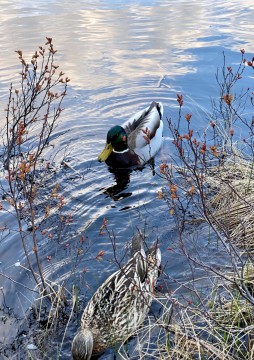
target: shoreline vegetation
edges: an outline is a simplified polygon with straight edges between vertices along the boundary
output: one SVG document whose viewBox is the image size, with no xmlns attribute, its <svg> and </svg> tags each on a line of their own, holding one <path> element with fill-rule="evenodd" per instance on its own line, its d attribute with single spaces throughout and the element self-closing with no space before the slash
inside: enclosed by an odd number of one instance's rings
<svg viewBox="0 0 254 360">
<path fill-rule="evenodd" d="M 254 359 L 254 314 L 253 310 L 254 300 L 254 213 L 253 208 L 254 188 L 254 117 L 251 112 L 254 105 L 254 88 L 242 89 L 241 78 L 253 76 L 254 58 L 245 60 L 245 51 L 241 49 L 239 65 L 235 67 L 227 66 L 227 60 L 224 54 L 222 67 L 215 73 L 219 91 L 218 98 L 212 101 L 212 110 L 207 127 L 202 134 L 195 127 L 195 120 L 192 114 L 185 112 L 183 95 L 177 94 L 179 110 L 177 119 L 166 119 L 173 141 L 174 151 L 166 163 L 161 163 L 157 175 L 161 178 L 162 188 L 156 196 L 167 205 L 169 216 L 174 218 L 178 236 L 175 252 L 183 255 L 190 266 L 191 276 L 182 283 L 172 279 L 162 266 L 161 280 L 162 288 L 158 287 L 156 293 L 156 307 L 161 310 L 156 313 L 151 311 L 143 326 L 135 332 L 135 347 L 128 347 L 128 343 L 116 344 L 115 352 L 121 354 L 122 359 L 140 358 L 145 359 Z M 2 237 L 15 232 L 24 249 L 24 268 L 35 287 L 24 285 L 24 291 L 31 291 L 35 300 L 24 322 L 19 322 L 19 331 L 12 344 L 0 344 L 0 349 L 6 358 L 15 359 L 16 352 L 30 359 L 59 359 L 70 327 L 73 339 L 79 323 L 79 313 L 88 301 L 80 295 L 80 284 L 67 289 L 65 282 L 58 283 L 50 281 L 50 274 L 45 275 L 44 268 L 51 259 L 49 254 L 46 263 L 41 254 L 41 243 L 57 234 L 57 242 L 63 235 L 68 237 L 69 226 L 73 220 L 73 215 L 65 209 L 65 199 L 61 194 L 62 186 L 54 181 L 54 176 L 58 169 L 48 155 L 51 138 L 63 109 L 62 104 L 67 93 L 69 79 L 59 68 L 55 61 L 57 52 L 51 38 L 47 38 L 45 46 L 39 47 L 27 63 L 21 50 L 16 51 L 21 64 L 20 83 L 18 87 L 10 86 L 5 125 L 1 132 L 1 191 L 0 212 L 7 213 L 16 220 L 13 228 L 1 227 Z M 198 243 L 198 236 L 205 229 L 209 235 L 207 242 L 225 254 L 228 263 L 212 265 L 189 251 L 188 242 Z M 99 232 L 106 234 L 111 242 L 117 266 L 123 266 L 117 261 L 114 232 L 105 218 Z M 85 239 L 82 234 L 76 253 L 76 259 L 87 254 Z M 50 344 L 50 337 L 57 333 L 57 346 Z M 195 268 L 201 269 L 203 276 L 196 278 Z M 96 256 L 97 260 L 103 259 L 104 253 L 101 249 Z M 188 299 L 181 296 L 181 289 L 190 293 Z M 242 128 L 245 138 L 240 138 L 236 132 Z M 7 316 L 11 316 L 11 309 L 4 303 Z M 0 274 L 11 282 L 17 283 L 5 274 Z M 174 290 L 167 285 L 174 282 Z M 63 159 L 62 166 L 68 165 Z"/>
</svg>

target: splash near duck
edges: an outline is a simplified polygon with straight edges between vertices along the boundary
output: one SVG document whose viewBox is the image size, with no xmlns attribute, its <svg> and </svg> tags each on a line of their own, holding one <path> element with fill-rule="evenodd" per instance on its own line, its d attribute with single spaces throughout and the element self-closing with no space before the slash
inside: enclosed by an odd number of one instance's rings
<svg viewBox="0 0 254 360">
<path fill-rule="evenodd" d="M 74 360 L 89 360 L 92 354 L 103 352 L 118 341 L 127 340 L 143 322 L 148 312 L 154 297 L 154 288 L 156 284 L 161 260 L 161 253 L 157 244 L 145 252 L 144 249 L 142 236 L 139 234 L 132 239 L 132 256 L 128 263 L 109 277 L 97 290 L 88 303 L 83 313 L 81 320 L 81 326 L 72 343 L 72 355 Z"/>
<path fill-rule="evenodd" d="M 159 150 L 161 146 L 163 138 L 163 123 L 162 119 L 163 115 L 163 107 L 162 103 L 153 101 L 149 107 L 139 112 L 128 120 L 121 126 L 117 125 L 113 127 L 108 131 L 105 149 L 101 153 L 98 158 L 100 162 L 105 161 L 107 165 L 113 168 L 121 168 L 138 167 L 142 166 L 154 157 Z"/>
</svg>

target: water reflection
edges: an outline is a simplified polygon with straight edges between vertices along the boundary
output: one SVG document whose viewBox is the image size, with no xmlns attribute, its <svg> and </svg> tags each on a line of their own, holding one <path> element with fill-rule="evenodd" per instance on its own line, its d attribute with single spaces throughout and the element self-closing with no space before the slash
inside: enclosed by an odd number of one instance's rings
<svg viewBox="0 0 254 360">
<path fill-rule="evenodd" d="M 4 70 L 4 78 L 9 77 L 10 65 L 16 63 L 11 51 L 22 46 L 26 52 L 32 51 L 41 41 L 44 36 L 53 36 L 65 64 L 66 72 L 71 79 L 73 86 L 81 88 L 94 89 L 111 84 L 126 84 L 130 79 L 151 77 L 157 81 L 164 75 L 175 78 L 177 76 L 196 71 L 198 58 L 192 50 L 206 46 L 227 46 L 239 50 L 239 43 L 246 44 L 249 50 L 253 50 L 252 36 L 254 8 L 252 1 L 246 1 L 240 5 L 238 1 L 214 1 L 212 9 L 208 1 L 160 1 L 137 4 L 131 1 L 116 1 L 113 5 L 108 2 L 98 0 L 92 3 L 83 4 L 79 1 L 73 3 L 71 9 L 68 2 L 51 1 L 50 9 L 47 2 L 37 2 L 35 7 L 31 1 L 1 3 L 1 19 L 0 32 L 2 56 L 0 60 L 0 69 Z M 229 27 L 229 18 L 232 25 Z"/>
<path fill-rule="evenodd" d="M 132 195 L 132 192 L 122 192 L 127 188 L 130 181 L 130 175 L 132 171 L 133 170 L 120 170 L 110 169 L 109 167 L 109 172 L 113 174 L 114 178 L 115 184 L 105 189 L 102 189 L 104 194 L 105 194 L 110 197 L 115 201 L 118 201 L 124 198 L 126 198 Z"/>
<path fill-rule="evenodd" d="M 145 168 L 146 167 L 150 167 L 152 175 L 154 177 L 156 173 L 155 168 L 155 159 L 151 158 L 146 165 L 145 165 L 141 167 L 136 167 L 128 169 L 116 169 L 108 167 L 108 171 L 112 174 L 114 178 L 115 184 L 110 186 L 106 188 L 102 188 L 104 194 L 105 194 L 110 197 L 115 201 L 119 201 L 120 200 L 128 197 L 132 195 L 132 192 L 122 192 L 127 189 L 130 182 L 131 174 L 133 171 L 142 172 Z M 127 209 L 131 208 L 128 205 Z"/>
</svg>

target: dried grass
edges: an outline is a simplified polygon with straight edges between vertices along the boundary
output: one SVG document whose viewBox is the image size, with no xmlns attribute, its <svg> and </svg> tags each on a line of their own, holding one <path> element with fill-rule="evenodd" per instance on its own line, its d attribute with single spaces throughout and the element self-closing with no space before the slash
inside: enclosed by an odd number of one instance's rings
<svg viewBox="0 0 254 360">
<path fill-rule="evenodd" d="M 122 360 L 139 359 L 159 359 L 164 360 L 168 359 L 181 360 L 199 359 L 214 360 L 224 360 L 251 359 L 251 348 L 247 348 L 250 344 L 245 340 L 252 337 L 252 326 L 247 322 L 241 327 L 237 319 L 238 316 L 245 316 L 244 308 L 240 302 L 238 303 L 239 311 L 233 311 L 229 301 L 222 303 L 219 294 L 215 300 L 210 300 L 197 306 L 191 305 L 186 307 L 179 303 L 165 302 L 163 309 L 163 313 L 156 321 L 151 317 L 146 325 L 137 331 L 135 335 L 136 345 L 134 349 L 130 349 L 128 345 L 122 344 L 118 350 Z M 222 293 L 218 286 L 212 295 Z M 232 296 L 232 301 L 234 301 L 233 293 L 229 290 L 224 290 L 229 292 L 228 296 Z M 233 317 L 236 322 L 231 322 Z"/>
<path fill-rule="evenodd" d="M 223 165 L 211 169 L 206 180 L 212 190 L 213 194 L 209 202 L 209 206 L 213 216 L 219 229 L 228 234 L 231 240 L 235 245 L 248 251 L 254 251 L 254 173 L 253 164 L 250 162 L 241 160 L 241 162 L 233 161 L 226 161 Z"/>
</svg>

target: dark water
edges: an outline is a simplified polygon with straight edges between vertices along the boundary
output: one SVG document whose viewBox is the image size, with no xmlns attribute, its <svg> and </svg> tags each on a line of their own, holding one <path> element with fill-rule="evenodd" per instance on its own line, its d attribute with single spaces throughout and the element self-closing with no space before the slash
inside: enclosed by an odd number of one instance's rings
<svg viewBox="0 0 254 360">
<path fill-rule="evenodd" d="M 253 34 L 254 4 L 250 1 L 216 1 L 212 3 L 205 0 L 188 2 L 168 0 L 148 1 L 72 1 L 42 1 L 0 1 L 1 14 L 0 33 L 1 48 L 0 67 L 0 109 L 3 122 L 9 84 L 18 80 L 18 69 L 15 51 L 20 48 L 27 57 L 40 45 L 44 43 L 45 36 L 53 37 L 55 46 L 58 50 L 57 62 L 71 80 L 64 106 L 65 110 L 52 142 L 55 146 L 50 151 L 55 157 L 55 162 L 59 170 L 52 181 L 61 183 L 66 202 L 65 211 L 72 214 L 74 220 L 58 242 L 54 239 L 45 241 L 41 247 L 41 253 L 45 260 L 45 275 L 61 284 L 65 282 L 70 292 L 73 283 L 82 280 L 84 284 L 83 293 L 89 297 L 101 282 L 114 270 L 112 246 L 107 235 L 100 235 L 100 226 L 106 217 L 109 229 L 114 231 L 119 255 L 137 227 L 145 229 L 151 242 L 159 237 L 167 272 L 174 278 L 183 279 L 189 277 L 189 267 L 184 258 L 166 250 L 177 242 L 174 222 L 165 203 L 155 197 L 164 184 L 159 175 L 154 175 L 149 167 L 131 173 L 130 178 L 119 184 L 105 165 L 97 162 L 97 157 L 104 145 L 107 131 L 113 124 L 121 124 L 130 116 L 156 100 L 163 102 L 165 118 L 164 144 L 155 161 L 155 169 L 172 155 L 172 147 L 165 117 L 177 118 L 178 108 L 176 100 L 176 93 L 183 93 L 185 102 L 185 112 L 191 112 L 195 121 L 196 130 L 204 131 L 211 113 L 211 99 L 219 97 L 215 77 L 216 70 L 223 62 L 223 50 L 230 66 L 236 66 L 241 59 L 239 49 L 244 48 L 249 55 L 254 53 Z M 0 269 L 2 273 L 32 288 L 33 284 L 27 272 L 18 265 L 24 261 L 22 249 L 15 234 L 10 234 L 0 239 Z M 0 276 L 0 286 L 6 302 L 20 317 L 24 316 L 33 299 L 31 291 Z M 206 239 L 201 236 L 199 252 L 204 259 L 208 258 L 211 264 L 221 262 L 216 247 L 205 247 Z M 0 342 L 9 343 L 15 334 L 16 329 L 11 320 L 0 328 Z M 86 237 L 89 251 L 75 263 L 75 256 L 82 234 Z M 15 227 L 14 219 L 8 214 L 1 214 L 0 226 Z M 101 250 L 105 250 L 103 261 L 86 260 L 93 257 Z M 58 167 L 65 156 L 71 168 L 63 170 Z M 243 88 L 249 86 L 247 79 L 242 82 Z M 46 262 L 47 255 L 52 255 L 52 261 Z M 67 348 L 64 358 L 69 356 Z M 86 267 L 87 273 L 81 272 Z"/>
</svg>

